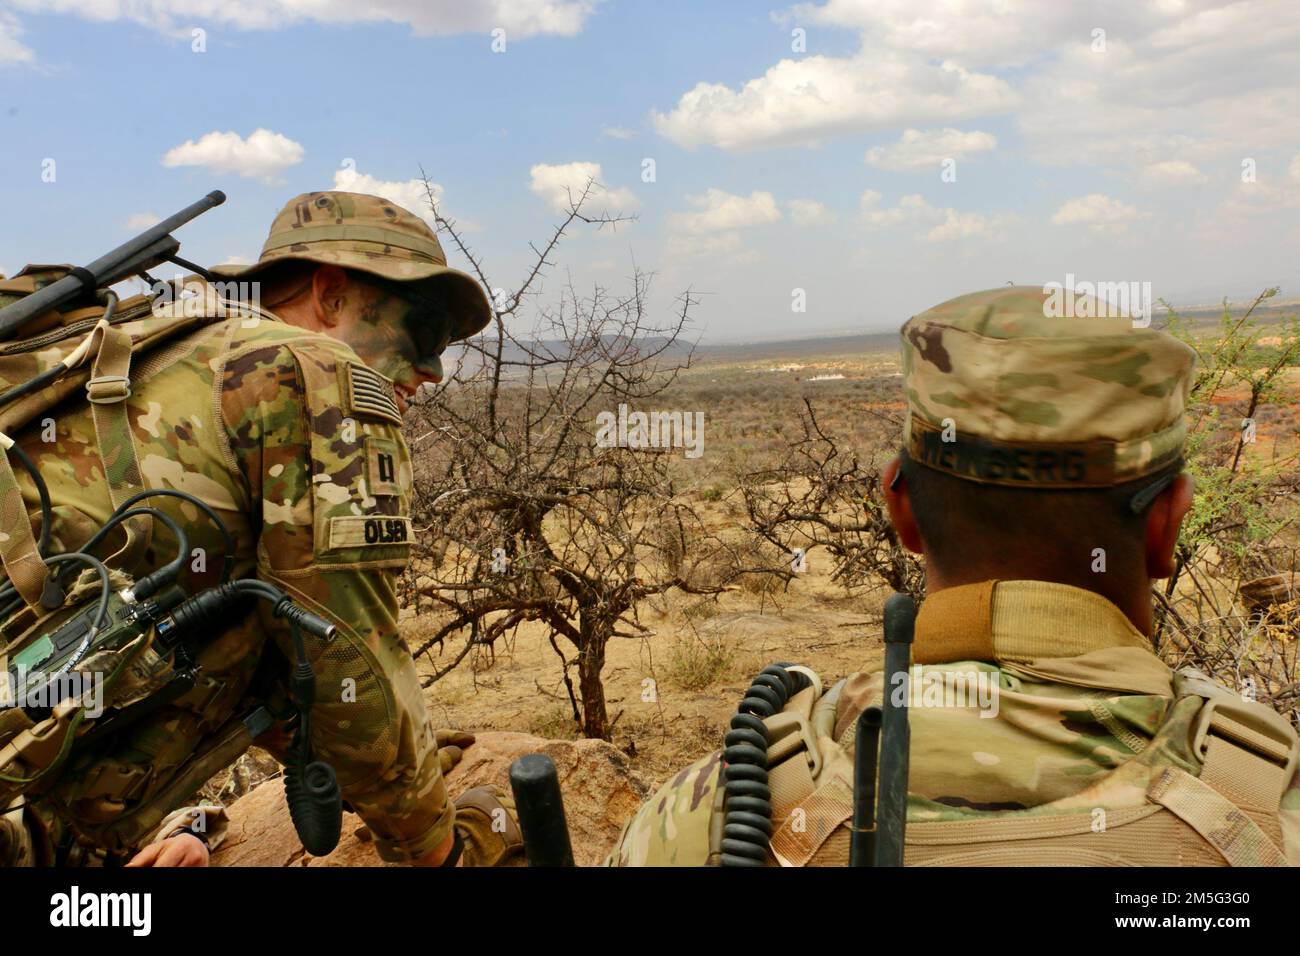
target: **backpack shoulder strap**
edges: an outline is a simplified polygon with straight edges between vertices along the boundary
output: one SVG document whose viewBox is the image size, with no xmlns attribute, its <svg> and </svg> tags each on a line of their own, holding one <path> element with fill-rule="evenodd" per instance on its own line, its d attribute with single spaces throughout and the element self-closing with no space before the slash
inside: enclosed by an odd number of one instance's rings
<svg viewBox="0 0 1300 956">
<path fill-rule="evenodd" d="M 1270 708 L 1242 697 L 1196 671 L 1183 669 L 1174 676 L 1177 697 L 1200 697 L 1203 703 L 1193 725 L 1190 743 L 1192 754 L 1203 763 L 1199 777 L 1175 766 L 1165 766 L 1152 782 L 1147 796 L 1180 818 L 1204 837 L 1233 866 L 1287 866 L 1286 855 L 1255 818 L 1276 819 L 1284 792 L 1294 774 L 1300 750 L 1300 739 L 1287 721 Z"/>
<path fill-rule="evenodd" d="M 41 558 L 19 485 L 8 454 L 13 445 L 12 440 L 0 433 L 0 560 L 5 574 L 27 606 L 34 607 L 41 601 L 49 574 L 45 561 Z"/>
<path fill-rule="evenodd" d="M 843 680 L 823 694 L 821 680 L 810 670 L 799 668 L 811 677 L 812 685 L 790 698 L 782 712 L 765 719 L 771 740 L 768 751 L 768 774 L 772 797 L 772 819 L 775 829 L 769 846 L 781 865 L 804 867 L 853 812 L 852 761 L 843 747 L 832 738 L 836 709 L 844 684 Z"/>
<path fill-rule="evenodd" d="M 132 336 L 121 327 L 108 327 L 105 332 L 93 365 L 91 378 L 86 383 L 87 400 L 92 404 L 92 415 L 100 457 L 113 508 L 118 509 L 130 497 L 144 490 L 135 443 L 130 428 L 126 400 L 131 394 L 130 372 L 133 349 Z M 141 514 L 124 522 L 126 542 L 119 551 L 108 559 L 110 566 L 121 567 L 130 565 L 130 556 L 142 553 L 151 538 L 152 522 Z"/>
</svg>

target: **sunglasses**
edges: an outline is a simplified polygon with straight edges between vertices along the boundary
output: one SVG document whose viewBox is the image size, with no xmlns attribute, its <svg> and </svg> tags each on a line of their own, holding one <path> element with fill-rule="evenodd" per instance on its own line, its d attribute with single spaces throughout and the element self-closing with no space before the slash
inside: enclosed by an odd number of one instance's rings
<svg viewBox="0 0 1300 956">
<path fill-rule="evenodd" d="M 439 358 L 450 344 L 452 332 L 452 326 L 446 305 L 440 300 L 423 295 L 405 283 L 367 275 L 364 281 L 407 303 L 410 307 L 403 319 L 403 325 L 416 348 L 417 365 L 423 363 L 441 369 Z"/>
</svg>

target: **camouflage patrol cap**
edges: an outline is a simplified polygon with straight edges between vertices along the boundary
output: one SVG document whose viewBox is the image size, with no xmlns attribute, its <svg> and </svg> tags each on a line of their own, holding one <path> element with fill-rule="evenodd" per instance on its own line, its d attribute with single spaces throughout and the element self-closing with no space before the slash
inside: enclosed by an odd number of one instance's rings
<svg viewBox="0 0 1300 956">
<path fill-rule="evenodd" d="M 903 377 L 910 414 L 905 426 L 904 447 L 915 462 L 971 481 L 1031 488 L 1105 487 L 1142 478 L 1180 459 L 1186 432 L 1184 410 L 1196 353 L 1171 335 L 1114 314 L 1113 306 L 1091 297 L 1076 296 L 1070 309 L 1061 309 L 1060 291 L 1020 285 L 963 295 L 912 317 L 901 329 Z"/>
<path fill-rule="evenodd" d="M 422 219 L 385 198 L 364 194 L 332 191 L 304 193 L 289 201 L 276 217 L 257 263 L 250 266 L 217 266 L 210 271 L 222 276 L 247 280 L 281 260 L 300 260 L 336 265 L 403 282 L 421 282 L 435 278 L 447 296 L 454 340 L 464 339 L 484 329 L 492 313 L 484 290 L 471 276 L 447 266 L 445 255 L 433 231 Z"/>
</svg>

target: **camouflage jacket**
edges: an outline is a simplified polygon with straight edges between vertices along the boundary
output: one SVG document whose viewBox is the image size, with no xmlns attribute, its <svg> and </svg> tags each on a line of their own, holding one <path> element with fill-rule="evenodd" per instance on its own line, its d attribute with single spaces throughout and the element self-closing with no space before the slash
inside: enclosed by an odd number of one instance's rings
<svg viewBox="0 0 1300 956">
<path fill-rule="evenodd" d="M 343 342 L 262 316 L 225 318 L 133 360 L 127 414 L 143 487 L 187 491 L 217 510 L 235 540 L 234 577 L 262 577 L 338 627 L 338 635 L 329 645 L 307 642 L 318 684 L 311 728 L 314 753 L 334 765 L 346 799 L 376 834 L 381 855 L 394 860 L 419 857 L 447 838 L 453 815 L 439 772 L 436 743 L 410 654 L 398 635 L 394 577 L 409 560 L 411 467 L 390 382 L 370 369 Z M 232 626 L 202 647 L 200 679 L 192 690 L 112 740 L 107 748 L 71 764 L 37 804 L 42 826 L 71 829 L 82 844 L 127 853 L 191 794 L 173 789 L 202 742 L 245 705 L 250 684 L 272 641 L 283 660 L 270 670 L 282 677 L 295 656 L 287 627 L 262 602 L 232 616 Z M 74 550 L 83 544 L 113 511 L 90 405 L 74 397 L 16 437 L 47 483 L 53 506 L 53 551 Z M 189 536 L 190 553 L 180 583 L 192 592 L 216 583 L 225 556 L 222 536 L 197 508 L 175 497 L 157 497 L 144 502 L 178 520 Z M 122 558 L 137 576 L 172 559 L 177 542 L 158 521 L 145 548 Z M 257 741 L 281 757 L 289 740 L 281 727 Z M 19 477 L 28 512 L 39 515 L 37 496 L 25 474 Z M 124 537 L 116 532 L 102 554 L 123 546 Z"/>
<path fill-rule="evenodd" d="M 1098 807 L 1112 807 L 1112 823 L 1146 812 L 1141 801 L 1162 768 L 1172 766 L 1194 776 L 1202 769 L 1189 747 L 1201 708 L 1182 692 L 1189 679 L 1172 673 L 1118 608 L 1096 594 L 1068 586 L 1032 581 L 990 582 L 937 591 L 927 598 L 918 617 L 908 691 L 911 732 L 907 862 L 975 862 L 955 852 L 944 855 L 913 846 L 914 825 L 936 823 L 958 828 L 975 820 L 1030 821 L 1052 814 L 1078 814 L 1082 834 L 1096 831 Z M 610 865 L 691 866 L 717 863 L 723 761 L 717 751 L 689 766 L 662 786 L 627 825 L 606 862 Z M 772 772 L 774 849 L 790 865 L 843 865 L 846 854 L 821 852 L 829 830 L 844 829 L 851 804 L 851 776 L 825 791 L 838 800 L 801 800 L 805 828 L 821 834 L 810 843 L 791 828 L 793 801 L 781 799 L 780 787 L 800 788 Z M 840 745 L 851 754 L 857 716 L 867 705 L 881 702 L 884 683 L 878 663 L 834 686 L 810 708 L 812 734 L 828 739 L 823 756 Z M 1300 774 L 1287 779 L 1279 767 L 1271 810 L 1257 814 L 1291 865 L 1300 865 Z M 1171 863 L 1223 863 L 1212 850 L 1170 844 Z M 1295 767 L 1294 733 L 1284 726 L 1280 736 L 1290 736 L 1290 769 Z M 1017 863 L 1015 854 L 983 862 Z"/>
</svg>

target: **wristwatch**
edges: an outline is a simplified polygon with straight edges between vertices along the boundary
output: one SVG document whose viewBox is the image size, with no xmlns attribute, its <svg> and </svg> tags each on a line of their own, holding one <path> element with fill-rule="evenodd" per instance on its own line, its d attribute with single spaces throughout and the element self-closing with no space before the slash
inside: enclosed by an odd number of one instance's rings
<svg viewBox="0 0 1300 956">
<path fill-rule="evenodd" d="M 205 831 L 194 829 L 192 823 L 175 828 L 163 839 L 167 840 L 179 835 L 186 834 L 193 836 L 202 842 L 205 847 L 209 847 L 209 836 Z"/>
</svg>

